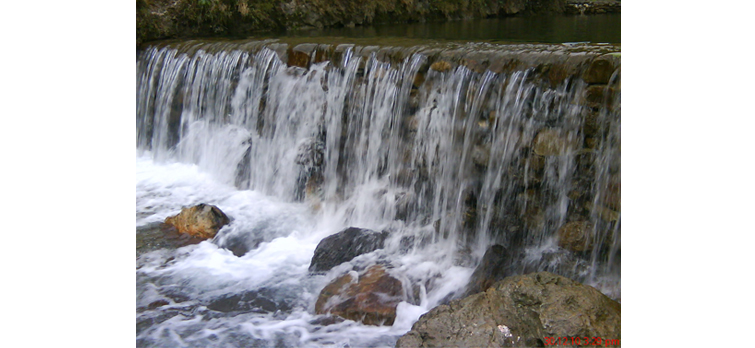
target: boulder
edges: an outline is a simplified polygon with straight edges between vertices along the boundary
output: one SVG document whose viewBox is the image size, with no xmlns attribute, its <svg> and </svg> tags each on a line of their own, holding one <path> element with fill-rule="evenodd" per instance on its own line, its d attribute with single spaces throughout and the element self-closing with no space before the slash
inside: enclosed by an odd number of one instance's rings
<svg viewBox="0 0 755 348">
<path fill-rule="evenodd" d="M 310 272 L 325 272 L 340 264 L 347 262 L 360 255 L 371 252 L 375 250 L 383 248 L 387 232 L 379 232 L 353 227 L 346 229 L 321 240 L 315 250 L 309 269 Z"/>
<path fill-rule="evenodd" d="M 175 227 L 179 233 L 185 233 L 197 238 L 206 239 L 213 238 L 220 228 L 230 223 L 230 219 L 216 206 L 202 203 L 192 207 L 183 208 L 179 214 L 165 219 L 164 223 Z"/>
<path fill-rule="evenodd" d="M 436 307 L 421 317 L 407 334 L 398 339 L 396 347 L 406 348 L 413 347 L 522 347 L 544 346 L 549 337 L 600 337 L 605 340 L 621 340 L 621 305 L 604 295 L 594 288 L 548 272 L 539 272 L 525 275 L 509 277 L 497 283 L 486 291 Z"/>
<path fill-rule="evenodd" d="M 588 221 L 573 221 L 567 223 L 560 228 L 557 233 L 558 235 L 558 245 L 562 248 L 575 252 L 591 251 L 593 247 L 593 224 Z"/>
<path fill-rule="evenodd" d="M 315 306 L 316 315 L 329 313 L 343 318 L 361 322 L 367 325 L 392 325 L 396 316 L 396 308 L 399 302 L 404 301 L 402 282 L 388 274 L 383 266 L 373 265 L 356 278 L 353 274 L 346 274 L 332 281 L 321 291 Z"/>
</svg>

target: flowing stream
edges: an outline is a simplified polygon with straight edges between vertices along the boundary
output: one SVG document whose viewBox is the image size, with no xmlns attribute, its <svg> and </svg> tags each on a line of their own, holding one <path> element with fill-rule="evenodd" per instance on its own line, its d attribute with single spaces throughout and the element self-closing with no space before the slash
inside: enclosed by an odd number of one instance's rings
<svg viewBox="0 0 755 348">
<path fill-rule="evenodd" d="M 568 44 L 564 45 L 432 44 L 396 47 L 343 44 L 290 45 L 277 40 L 259 41 L 189 41 L 155 44 L 137 52 L 136 237 L 159 234 L 159 223 L 184 207 L 202 203 L 215 204 L 233 220 L 214 239 L 179 248 L 144 246 L 137 249 L 137 347 L 337 347 L 391 346 L 424 312 L 461 295 L 487 248 L 498 243 L 515 255 L 511 267 L 514 273 L 548 270 L 591 285 L 620 301 L 620 218 L 606 218 L 603 210 L 584 207 L 603 206 L 605 193 L 620 179 L 620 69 L 612 73 L 605 99 L 590 107 L 584 97 L 590 87 L 581 77 L 593 58 L 621 51 L 613 45 Z M 408 289 L 392 326 L 371 326 L 314 314 L 314 304 L 322 287 L 343 273 L 379 262 Z M 351 226 L 389 232 L 385 247 L 341 265 L 324 274 L 309 274 L 309 264 L 319 240 Z M 565 223 L 584 218 L 595 226 L 594 251 L 577 255 L 558 247 L 555 231 Z M 532 143 L 543 130 L 555 131 L 569 146 L 556 155 L 535 155 Z M 588 135 L 585 115 L 591 112 L 600 137 Z"/>
</svg>

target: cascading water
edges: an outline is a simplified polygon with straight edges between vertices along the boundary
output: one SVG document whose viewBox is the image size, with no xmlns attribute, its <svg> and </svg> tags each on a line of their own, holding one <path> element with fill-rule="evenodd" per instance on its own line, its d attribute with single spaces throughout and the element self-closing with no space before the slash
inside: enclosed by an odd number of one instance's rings
<svg viewBox="0 0 755 348">
<path fill-rule="evenodd" d="M 617 69 L 607 85 L 592 85 L 581 78 L 594 59 L 620 50 L 612 46 L 564 45 L 507 45 L 475 44 L 399 48 L 345 45 L 302 45 L 292 48 L 278 42 L 188 42 L 147 47 L 137 56 L 137 235 L 151 233 L 165 217 L 176 214 L 182 206 L 204 203 L 217 205 L 233 219 L 213 240 L 173 250 L 148 248 L 137 251 L 137 345 L 154 347 L 309 346 L 391 346 L 425 311 L 463 294 L 473 270 L 489 246 L 500 243 L 511 254 L 511 274 L 548 270 L 594 286 L 613 298 L 620 298 L 620 217 L 615 206 L 617 185 L 620 189 L 620 75 Z M 368 326 L 349 321 L 329 323 L 313 310 L 319 291 L 330 281 L 353 268 L 362 269 L 377 262 L 386 265 L 390 274 L 404 283 L 405 294 L 393 326 Z M 349 226 L 390 232 L 384 248 L 358 257 L 324 274 L 310 274 L 307 269 L 318 241 Z M 589 221 L 592 250 L 576 255 L 557 246 L 556 231 L 568 221 Z M 249 308 L 223 306 L 245 300 Z"/>
</svg>

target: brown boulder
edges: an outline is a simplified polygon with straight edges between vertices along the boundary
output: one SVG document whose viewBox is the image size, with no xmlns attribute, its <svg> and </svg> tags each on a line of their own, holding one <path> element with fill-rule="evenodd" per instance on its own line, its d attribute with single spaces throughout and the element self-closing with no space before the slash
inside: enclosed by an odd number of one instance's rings
<svg viewBox="0 0 755 348">
<path fill-rule="evenodd" d="M 511 276 L 497 283 L 486 291 L 436 307 L 421 317 L 407 334 L 398 339 L 395 347 L 541 347 L 551 343 L 547 338 L 564 337 L 597 337 L 617 343 L 621 336 L 621 305 L 604 295 L 594 288 L 548 272 L 541 272 L 518 276 Z"/>
<path fill-rule="evenodd" d="M 216 206 L 203 203 L 192 207 L 183 208 L 179 214 L 165 219 L 165 224 L 171 225 L 175 227 L 179 233 L 183 233 L 188 234 L 194 237 L 205 239 L 213 238 L 220 228 L 230 223 L 230 219 Z"/>
<path fill-rule="evenodd" d="M 315 314 L 324 314 L 328 313 L 348 319 L 361 322 L 368 325 L 392 325 L 396 316 L 396 307 L 403 299 L 403 288 L 401 282 L 397 279 L 388 275 L 383 267 L 378 265 L 373 265 L 356 279 L 353 275 L 347 274 L 335 279 L 322 290 L 315 305 Z"/>
</svg>

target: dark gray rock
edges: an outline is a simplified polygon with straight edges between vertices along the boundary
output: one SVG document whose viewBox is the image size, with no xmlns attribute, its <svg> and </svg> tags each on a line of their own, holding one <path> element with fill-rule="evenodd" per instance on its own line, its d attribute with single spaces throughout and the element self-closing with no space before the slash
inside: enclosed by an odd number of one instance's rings
<svg viewBox="0 0 755 348">
<path fill-rule="evenodd" d="M 396 347 L 523 347 L 544 346 L 548 337 L 600 337 L 604 339 L 619 340 L 621 335 L 621 305 L 604 295 L 594 288 L 548 272 L 509 277 L 497 283 L 486 291 L 436 307 L 420 318 L 410 331 L 398 340 Z"/>
<path fill-rule="evenodd" d="M 285 301 L 285 299 L 276 298 L 274 289 L 260 288 L 262 289 L 236 294 L 230 294 L 214 299 L 207 304 L 207 308 L 215 311 L 224 312 L 246 312 L 269 313 L 273 313 L 279 310 L 284 311 L 288 311 L 292 308 L 291 304 Z"/>
<path fill-rule="evenodd" d="M 351 227 L 323 239 L 317 246 L 309 268 L 309 272 L 325 272 L 342 263 L 347 262 L 360 255 L 371 252 L 375 250 L 383 248 L 385 239 L 389 233 L 385 232 L 379 232 L 353 227 Z"/>
</svg>

